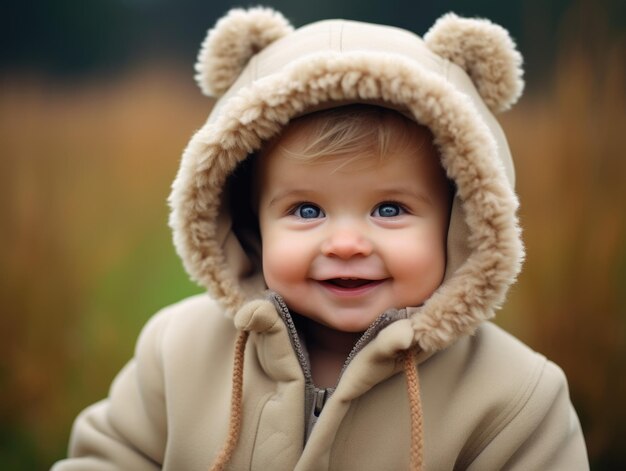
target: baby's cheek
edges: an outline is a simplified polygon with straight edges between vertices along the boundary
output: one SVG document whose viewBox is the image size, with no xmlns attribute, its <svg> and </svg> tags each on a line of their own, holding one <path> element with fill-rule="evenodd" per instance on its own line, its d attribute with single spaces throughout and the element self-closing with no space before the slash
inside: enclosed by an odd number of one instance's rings
<svg viewBox="0 0 626 471">
<path fill-rule="evenodd" d="M 443 250 L 436 245 L 431 247 L 427 246 L 415 247 L 411 250 L 404 251 L 402 256 L 396 256 L 394 266 L 394 277 L 400 288 L 404 294 L 414 296 L 418 299 L 412 300 L 421 302 L 431 295 L 438 287 L 441 283 L 445 270 L 445 258 Z"/>
<path fill-rule="evenodd" d="M 307 268 L 302 259 L 302 249 L 298 250 L 297 244 L 295 244 L 291 241 L 285 241 L 282 243 L 278 242 L 269 244 L 264 244 L 263 249 L 263 270 L 265 278 L 269 288 L 274 289 L 279 287 L 271 285 L 280 285 L 297 281 L 305 276 Z"/>
</svg>

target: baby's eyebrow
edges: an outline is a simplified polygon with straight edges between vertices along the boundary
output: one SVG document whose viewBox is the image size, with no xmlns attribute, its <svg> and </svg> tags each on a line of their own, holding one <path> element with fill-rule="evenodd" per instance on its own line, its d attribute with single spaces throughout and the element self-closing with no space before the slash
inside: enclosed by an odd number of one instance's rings
<svg viewBox="0 0 626 471">
<path fill-rule="evenodd" d="M 416 188 L 402 185 L 391 188 L 373 189 L 372 193 L 375 199 L 383 200 L 388 199 L 392 200 L 395 199 L 409 198 L 428 205 L 432 204 L 432 199 L 426 191 L 421 191 Z M 301 200 L 309 200 L 314 199 L 318 191 L 314 189 L 304 188 L 287 188 L 277 190 L 271 197 L 268 203 L 268 207 L 272 207 L 286 199 Z"/>
<path fill-rule="evenodd" d="M 282 200 L 287 199 L 310 199 L 314 196 L 315 192 L 314 190 L 297 188 L 287 188 L 279 190 L 273 195 L 268 204 L 268 207 L 271 207 L 278 203 Z"/>
<path fill-rule="evenodd" d="M 377 197 L 383 199 L 387 198 L 392 199 L 397 198 L 408 197 L 412 199 L 418 200 L 426 204 L 432 204 L 432 199 L 429 194 L 425 191 L 421 191 L 415 188 L 411 187 L 406 187 L 400 186 L 387 189 L 376 190 Z"/>
</svg>

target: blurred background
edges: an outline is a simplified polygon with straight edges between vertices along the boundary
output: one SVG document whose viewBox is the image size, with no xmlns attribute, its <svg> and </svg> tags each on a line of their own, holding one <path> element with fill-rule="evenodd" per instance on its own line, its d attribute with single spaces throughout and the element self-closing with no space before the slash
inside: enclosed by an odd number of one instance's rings
<svg viewBox="0 0 626 471">
<path fill-rule="evenodd" d="M 130 357 L 139 329 L 156 310 L 200 290 L 189 282 L 172 247 L 167 223 L 166 198 L 184 146 L 206 117 L 212 103 L 201 95 L 192 78 L 196 52 L 208 28 L 231 7 L 248 5 L 220 0 L 44 0 L 4 4 L 0 20 L 0 469 L 45 469 L 65 454 L 71 423 L 81 409 L 106 395 L 111 379 Z M 280 10 L 295 26 L 326 17 L 340 17 L 392 24 L 423 34 L 441 14 L 451 10 L 463 15 L 487 17 L 510 30 L 525 58 L 527 91 L 519 105 L 500 117 L 516 160 L 523 227 L 528 254 L 524 270 L 497 322 L 560 365 L 568 376 L 572 398 L 583 425 L 593 470 L 626 470 L 626 178 L 626 3 L 622 0 L 399 1 L 363 0 L 319 0 L 315 2 L 263 1 Z"/>
</svg>

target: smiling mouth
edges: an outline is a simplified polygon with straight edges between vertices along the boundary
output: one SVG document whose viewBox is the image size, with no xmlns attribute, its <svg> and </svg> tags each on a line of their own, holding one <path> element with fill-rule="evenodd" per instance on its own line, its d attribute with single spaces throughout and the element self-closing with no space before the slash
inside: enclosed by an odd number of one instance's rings
<svg viewBox="0 0 626 471">
<path fill-rule="evenodd" d="M 324 288 L 338 296 L 350 296 L 348 297 L 365 295 L 385 281 L 384 279 L 373 279 L 351 278 L 329 278 L 331 279 L 320 280 L 319 282 Z"/>
<path fill-rule="evenodd" d="M 354 278 L 331 278 L 333 279 L 324 280 L 323 282 L 334 286 L 339 288 L 346 289 L 354 289 L 359 288 L 378 281 L 379 280 L 374 280 Z"/>
</svg>

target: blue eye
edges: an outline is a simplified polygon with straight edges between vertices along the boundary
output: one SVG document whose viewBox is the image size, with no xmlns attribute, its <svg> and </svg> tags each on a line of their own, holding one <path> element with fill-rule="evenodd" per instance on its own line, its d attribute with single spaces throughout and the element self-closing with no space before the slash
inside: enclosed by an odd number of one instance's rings
<svg viewBox="0 0 626 471">
<path fill-rule="evenodd" d="M 305 219 L 312 219 L 321 217 L 324 215 L 322 210 L 317 206 L 313 204 L 308 203 L 304 203 L 296 207 L 294 214 L 299 217 Z"/>
<path fill-rule="evenodd" d="M 395 217 L 399 216 L 402 212 L 402 208 L 398 204 L 394 203 L 381 203 L 374 211 L 374 215 L 380 217 L 388 218 L 389 217 Z"/>
</svg>

